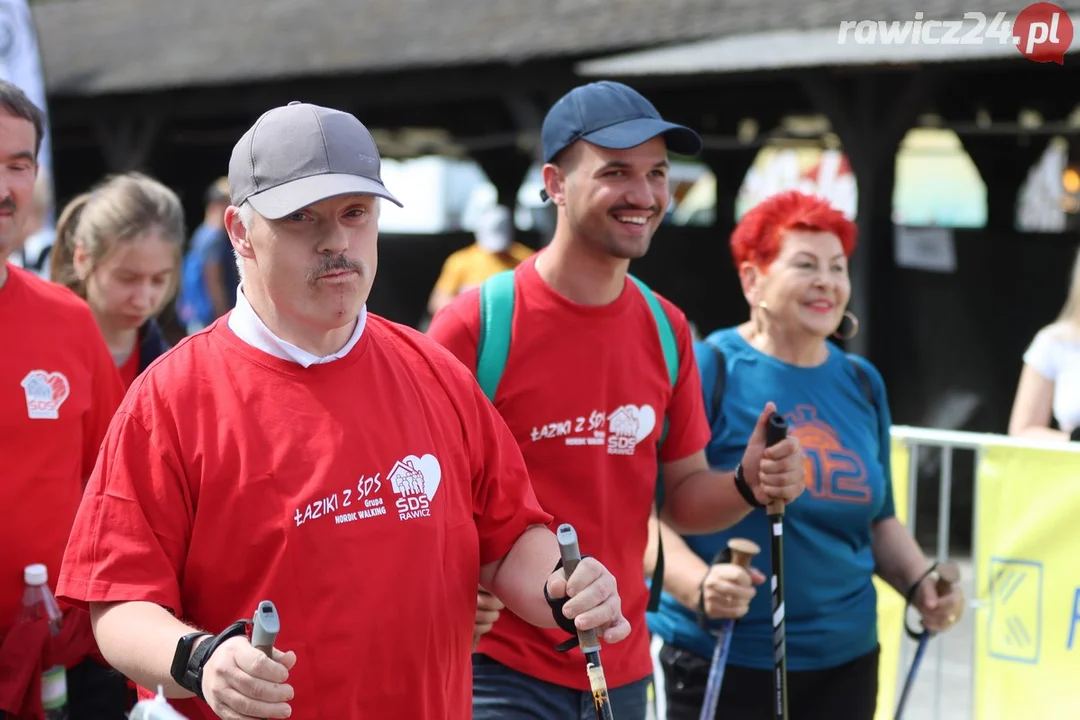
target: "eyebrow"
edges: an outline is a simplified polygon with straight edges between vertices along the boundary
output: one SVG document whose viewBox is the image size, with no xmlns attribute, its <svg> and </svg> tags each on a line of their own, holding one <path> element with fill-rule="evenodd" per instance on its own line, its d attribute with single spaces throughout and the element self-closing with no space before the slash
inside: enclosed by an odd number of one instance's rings
<svg viewBox="0 0 1080 720">
<path fill-rule="evenodd" d="M 19 160 L 24 159 L 33 162 L 35 161 L 35 157 L 33 152 L 28 150 L 24 150 L 13 154 L 8 156 L 7 161 Z"/>
<path fill-rule="evenodd" d="M 632 167 L 632 164 L 625 161 L 617 160 L 613 160 L 604 164 L 599 170 L 600 171 L 611 169 L 628 169 Z M 653 167 L 653 169 L 660 168 L 670 168 L 669 160 L 665 159 L 656 163 Z"/>
<path fill-rule="evenodd" d="M 817 256 L 807 251 L 797 251 L 795 256 L 804 256 L 816 260 L 818 259 Z M 846 258 L 846 255 L 842 252 L 835 255 L 830 259 L 833 261 Z"/>
</svg>

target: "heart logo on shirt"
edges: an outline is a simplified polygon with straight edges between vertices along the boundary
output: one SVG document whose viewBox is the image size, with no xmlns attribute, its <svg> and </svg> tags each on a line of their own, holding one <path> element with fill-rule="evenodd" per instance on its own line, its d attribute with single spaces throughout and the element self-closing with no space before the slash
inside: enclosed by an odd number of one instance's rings
<svg viewBox="0 0 1080 720">
<path fill-rule="evenodd" d="M 441 483 L 441 467 L 439 462 L 436 457 L 430 454 L 426 454 L 421 457 L 411 455 L 405 458 L 404 462 L 412 467 L 422 475 L 424 480 L 424 494 L 432 501 Z"/>
<path fill-rule="evenodd" d="M 20 383 L 24 390 L 27 404 L 28 416 L 32 419 L 58 419 L 59 409 L 70 394 L 70 386 L 66 376 L 59 372 L 46 372 L 42 370 L 32 370 Z"/>
<path fill-rule="evenodd" d="M 635 442 L 640 442 L 649 436 L 656 427 L 656 412 L 650 405 L 637 406 L 629 404 L 620 407 L 608 416 L 608 424 L 609 430 L 612 434 L 635 438 Z"/>
</svg>

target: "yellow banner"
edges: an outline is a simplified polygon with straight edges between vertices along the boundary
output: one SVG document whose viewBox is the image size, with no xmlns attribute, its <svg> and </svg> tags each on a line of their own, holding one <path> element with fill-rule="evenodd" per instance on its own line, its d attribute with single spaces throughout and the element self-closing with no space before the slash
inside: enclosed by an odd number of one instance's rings
<svg viewBox="0 0 1080 720">
<path fill-rule="evenodd" d="M 982 603 L 977 616 L 975 678 L 975 720 L 1013 720 L 1020 718 L 1080 718 L 1080 491 L 1080 452 L 1002 446 L 987 446 L 981 459 L 976 496 L 976 595 Z"/>
<path fill-rule="evenodd" d="M 892 720 L 897 698 L 896 690 L 899 667 L 901 642 L 903 637 L 904 599 L 890 586 L 875 575 L 873 579 L 878 597 L 878 631 L 880 648 L 879 669 L 879 688 L 875 720 Z M 909 454 L 907 446 L 900 440 L 892 439 L 891 462 L 893 493 L 896 515 L 900 523 L 907 524 L 909 468 Z"/>
</svg>

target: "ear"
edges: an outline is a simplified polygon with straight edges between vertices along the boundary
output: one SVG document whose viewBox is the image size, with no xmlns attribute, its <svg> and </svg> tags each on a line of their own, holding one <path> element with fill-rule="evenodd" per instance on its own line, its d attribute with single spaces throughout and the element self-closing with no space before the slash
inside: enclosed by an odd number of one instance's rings
<svg viewBox="0 0 1080 720">
<path fill-rule="evenodd" d="M 246 259 L 254 259 L 254 252 L 249 237 L 249 231 L 241 221 L 239 208 L 230 204 L 224 211 L 224 224 L 232 245 L 237 254 Z"/>
<path fill-rule="evenodd" d="M 565 206 L 565 194 L 566 178 L 562 169 L 552 163 L 546 163 L 542 169 L 542 176 L 544 184 L 544 188 L 552 203 L 558 206 Z"/>
<path fill-rule="evenodd" d="M 76 242 L 73 252 L 73 268 L 77 278 L 81 281 L 85 283 L 92 270 L 92 261 L 83 243 Z"/>
<path fill-rule="evenodd" d="M 762 274 L 758 267 L 749 261 L 745 261 L 739 265 L 739 277 L 744 297 L 751 306 L 755 305 L 757 301 L 757 296 L 760 291 L 760 283 Z"/>
</svg>

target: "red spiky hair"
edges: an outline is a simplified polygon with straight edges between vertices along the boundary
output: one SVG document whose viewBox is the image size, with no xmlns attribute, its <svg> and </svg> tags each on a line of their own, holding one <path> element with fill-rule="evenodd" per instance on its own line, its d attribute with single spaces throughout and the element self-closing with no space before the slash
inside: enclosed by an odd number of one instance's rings
<svg viewBox="0 0 1080 720">
<path fill-rule="evenodd" d="M 732 233 L 730 241 L 731 252 L 736 268 L 748 261 L 764 269 L 768 268 L 780 252 L 784 234 L 791 230 L 806 230 L 828 232 L 837 236 L 846 256 L 850 257 L 856 247 L 857 227 L 824 198 L 793 191 L 787 191 L 769 197 L 748 211 L 742 218 Z"/>
</svg>

